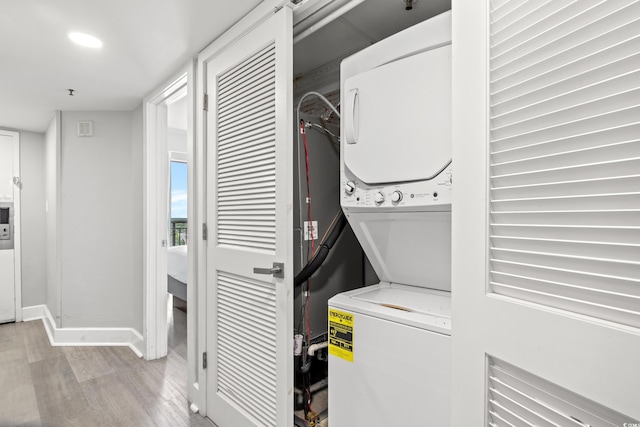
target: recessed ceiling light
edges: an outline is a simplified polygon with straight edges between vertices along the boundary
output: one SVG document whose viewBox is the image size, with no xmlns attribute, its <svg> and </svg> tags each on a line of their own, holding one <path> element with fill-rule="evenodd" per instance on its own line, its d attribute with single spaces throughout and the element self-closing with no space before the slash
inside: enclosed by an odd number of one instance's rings
<svg viewBox="0 0 640 427">
<path fill-rule="evenodd" d="M 85 33 L 73 32 L 68 35 L 71 40 L 75 43 L 82 46 L 92 48 L 101 48 L 103 45 L 102 41 L 95 37 Z"/>
</svg>

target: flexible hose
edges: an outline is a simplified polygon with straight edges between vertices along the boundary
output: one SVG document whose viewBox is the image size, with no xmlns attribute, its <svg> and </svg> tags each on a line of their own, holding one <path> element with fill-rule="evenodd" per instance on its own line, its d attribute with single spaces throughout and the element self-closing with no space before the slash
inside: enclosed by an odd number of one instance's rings
<svg viewBox="0 0 640 427">
<path fill-rule="evenodd" d="M 296 287 L 306 282 L 318 269 L 323 263 L 332 248 L 345 227 L 347 222 L 346 218 L 342 212 L 340 212 L 340 216 L 335 223 L 327 239 L 321 244 L 316 253 L 316 254 L 294 278 L 294 286 Z"/>
</svg>

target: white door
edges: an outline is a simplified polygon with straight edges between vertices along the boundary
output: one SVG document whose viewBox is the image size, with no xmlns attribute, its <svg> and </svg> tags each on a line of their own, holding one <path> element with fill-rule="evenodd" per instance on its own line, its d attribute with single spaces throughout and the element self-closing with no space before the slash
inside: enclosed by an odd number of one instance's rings
<svg viewBox="0 0 640 427">
<path fill-rule="evenodd" d="M 16 306 L 21 306 L 19 302 L 21 289 L 20 284 L 20 241 L 19 237 L 20 225 L 19 154 L 19 134 L 15 132 L 4 131 L 0 130 L 0 323 L 17 320 Z"/>
<path fill-rule="evenodd" d="M 544 425 L 573 426 L 636 426 L 640 417 L 640 224 L 640 109 L 640 1 L 565 1 L 487 0 L 453 2 L 453 160 L 454 166 L 452 311 L 453 337 L 453 426 L 521 426 Z"/>
<path fill-rule="evenodd" d="M 209 229 L 207 264 L 207 355 L 207 415 L 220 427 L 268 426 L 289 426 L 293 419 L 293 304 L 292 249 L 293 229 L 292 206 L 293 201 L 292 128 L 292 14 L 289 7 L 284 7 L 217 55 L 207 66 L 205 84 L 208 92 L 207 135 L 207 221 Z M 280 274 L 267 272 L 278 263 L 282 265 Z M 269 274 L 257 274 L 255 267 Z"/>
</svg>

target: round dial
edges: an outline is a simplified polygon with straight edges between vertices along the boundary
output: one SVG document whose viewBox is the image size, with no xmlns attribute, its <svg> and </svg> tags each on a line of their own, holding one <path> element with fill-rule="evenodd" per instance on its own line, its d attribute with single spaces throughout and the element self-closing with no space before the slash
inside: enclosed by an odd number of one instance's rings
<svg viewBox="0 0 640 427">
<path fill-rule="evenodd" d="M 345 184 L 345 193 L 348 195 L 350 195 L 354 193 L 356 186 L 354 182 L 352 181 L 347 181 Z"/>
<path fill-rule="evenodd" d="M 385 200 L 385 195 L 381 192 L 377 192 L 374 197 L 374 201 L 378 204 L 380 204 L 384 202 Z"/>
<path fill-rule="evenodd" d="M 392 202 L 396 203 L 400 202 L 403 198 L 403 193 L 400 191 L 397 190 L 392 193 L 391 198 Z"/>
</svg>

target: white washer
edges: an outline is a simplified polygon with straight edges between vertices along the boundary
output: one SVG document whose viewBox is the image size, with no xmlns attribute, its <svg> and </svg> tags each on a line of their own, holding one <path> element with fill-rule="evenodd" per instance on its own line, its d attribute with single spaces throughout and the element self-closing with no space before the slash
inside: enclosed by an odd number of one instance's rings
<svg viewBox="0 0 640 427">
<path fill-rule="evenodd" d="M 329 300 L 329 413 L 331 427 L 380 427 L 414 425 L 441 427 L 450 425 L 451 347 L 451 201 L 452 181 L 451 148 L 451 13 L 447 12 L 392 36 L 344 60 L 341 65 L 341 182 L 344 187 L 341 205 L 350 224 L 381 281 L 376 285 L 337 295 Z"/>
<path fill-rule="evenodd" d="M 451 340 L 450 299 L 447 292 L 382 283 L 377 285 L 340 294 L 329 301 L 329 309 L 353 315 L 352 344 L 353 362 L 331 355 L 329 361 L 329 419 L 331 427 L 348 427 L 365 426 L 369 427 L 410 426 L 414 425 L 440 427 L 450 425 Z M 395 305 L 411 311 L 387 307 L 381 304 Z"/>
</svg>

